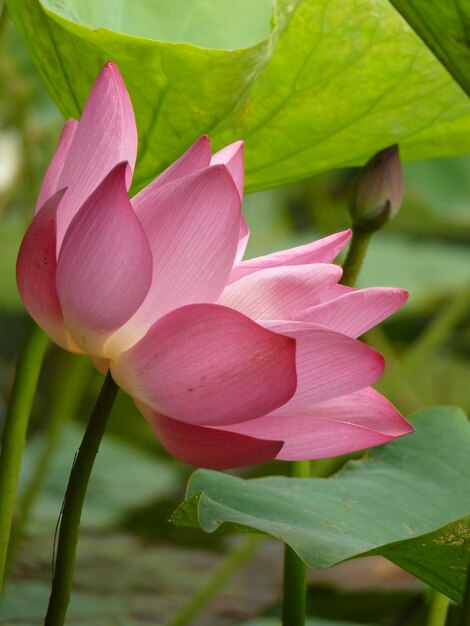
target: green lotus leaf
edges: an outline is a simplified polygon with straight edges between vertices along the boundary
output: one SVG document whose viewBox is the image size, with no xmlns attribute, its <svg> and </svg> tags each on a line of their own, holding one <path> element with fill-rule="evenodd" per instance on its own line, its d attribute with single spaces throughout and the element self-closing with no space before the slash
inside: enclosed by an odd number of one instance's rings
<svg viewBox="0 0 470 626">
<path fill-rule="evenodd" d="M 219 472 L 199 470 L 193 474 L 188 487 L 187 499 L 174 514 L 173 521 L 180 526 L 199 526 L 207 532 L 213 532 L 224 524 L 267 533 L 287 543 L 311 566 L 319 568 L 329 567 L 345 560 L 373 554 L 384 555 L 432 586 L 457 601 L 461 601 L 470 554 L 470 426 L 464 413 L 456 408 L 437 407 L 418 412 L 411 421 L 417 429 L 413 434 L 373 450 L 362 460 L 348 463 L 335 477 L 303 479 L 272 477 L 245 480 Z"/>
<path fill-rule="evenodd" d="M 140 136 L 139 157 L 135 180 L 137 189 L 149 181 L 200 135 L 208 132 L 216 149 L 240 137 L 246 141 L 246 186 L 248 191 L 272 187 L 332 168 L 361 164 L 380 148 L 399 142 L 403 158 L 412 159 L 462 154 L 470 151 L 470 104 L 464 93 L 405 21 L 386 0 L 282 0 L 249 2 L 160 0 L 156 2 L 111 0 L 7 0 L 8 9 L 51 93 L 64 115 L 78 117 L 93 80 L 106 60 L 114 59 L 122 72 L 134 103 Z"/>
</svg>

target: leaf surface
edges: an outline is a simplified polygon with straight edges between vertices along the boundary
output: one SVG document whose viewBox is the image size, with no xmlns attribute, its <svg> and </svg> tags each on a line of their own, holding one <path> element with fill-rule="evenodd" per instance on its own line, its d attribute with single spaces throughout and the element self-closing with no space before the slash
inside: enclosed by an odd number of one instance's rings
<svg viewBox="0 0 470 626">
<path fill-rule="evenodd" d="M 93 80 L 106 59 L 117 61 L 134 103 L 140 136 L 139 159 L 134 183 L 138 189 L 179 156 L 188 145 L 203 133 L 210 133 L 215 149 L 242 137 L 246 142 L 246 190 L 265 189 L 330 169 L 361 164 L 379 149 L 398 141 L 404 159 L 428 158 L 466 153 L 470 150 L 470 104 L 464 93 L 393 7 L 384 0 L 354 0 L 346 4 L 341 0 L 281 0 L 234 3 L 222 2 L 214 14 L 212 1 L 186 3 L 158 0 L 158 11 L 144 1 L 123 4 L 120 0 L 63 3 L 58 0 L 7 0 L 8 8 L 52 95 L 64 115 L 78 117 Z M 224 13 L 224 6 L 239 4 L 239 8 Z"/>
<path fill-rule="evenodd" d="M 470 550 L 470 468 L 468 462 L 470 447 L 470 427 L 462 410 L 448 407 L 437 407 L 419 412 L 414 417 L 415 433 L 372 451 L 362 460 L 348 463 L 338 475 L 327 479 L 298 479 L 275 477 L 245 480 L 219 472 L 199 470 L 193 474 L 188 487 L 188 500 L 174 513 L 175 524 L 199 526 L 207 532 L 213 532 L 226 523 L 267 533 L 287 543 L 310 565 L 317 568 L 329 567 L 347 559 L 374 554 L 382 554 L 457 601 L 461 600 Z"/>
<path fill-rule="evenodd" d="M 429 0 L 390 0 L 390 1 L 448 70 L 465 91 L 470 96 L 470 77 L 469 73 L 470 63 L 470 5 L 464 0 L 445 0 L 445 2 L 429 2 Z"/>
</svg>

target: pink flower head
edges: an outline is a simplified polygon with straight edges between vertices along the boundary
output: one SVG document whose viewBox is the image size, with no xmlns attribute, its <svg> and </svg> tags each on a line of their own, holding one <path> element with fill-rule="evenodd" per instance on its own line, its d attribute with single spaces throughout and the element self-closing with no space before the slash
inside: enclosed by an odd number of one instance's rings
<svg viewBox="0 0 470 626">
<path fill-rule="evenodd" d="M 413 430 L 393 406 L 369 386 L 382 375 L 383 357 L 355 338 L 394 312 L 407 300 L 404 290 L 387 288 L 354 289 L 338 285 L 342 269 L 331 262 L 349 239 L 350 232 L 342 232 L 304 246 L 242 262 L 249 232 L 240 210 L 244 176 L 242 141 L 235 143 L 212 155 L 208 137 L 199 138 L 179 159 L 131 200 L 128 196 L 137 145 L 135 119 L 129 97 L 116 65 L 108 62 L 99 75 L 87 100 L 80 122 L 68 120 L 41 187 L 36 214 L 24 238 L 16 266 L 20 294 L 33 319 L 63 348 L 91 356 L 96 362 L 109 367 L 116 382 L 132 396 L 167 449 L 185 462 L 211 468 L 237 467 L 273 459 L 310 459 L 342 454 L 389 441 Z"/>
</svg>

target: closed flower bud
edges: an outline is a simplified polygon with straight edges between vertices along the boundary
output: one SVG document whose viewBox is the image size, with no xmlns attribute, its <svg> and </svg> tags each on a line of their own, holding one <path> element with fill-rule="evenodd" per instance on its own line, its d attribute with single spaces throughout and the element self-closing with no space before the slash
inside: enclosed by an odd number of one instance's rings
<svg viewBox="0 0 470 626">
<path fill-rule="evenodd" d="M 355 226 L 369 232 L 373 232 L 379 229 L 391 218 L 397 213 L 401 205 L 403 196 L 403 179 L 397 144 L 376 153 L 359 172 L 352 184 L 349 200 L 349 210 Z"/>
</svg>

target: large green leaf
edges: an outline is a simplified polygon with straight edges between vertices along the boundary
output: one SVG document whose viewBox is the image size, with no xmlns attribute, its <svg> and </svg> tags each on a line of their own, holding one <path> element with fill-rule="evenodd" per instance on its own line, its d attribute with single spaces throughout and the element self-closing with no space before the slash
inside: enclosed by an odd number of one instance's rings
<svg viewBox="0 0 470 626">
<path fill-rule="evenodd" d="M 204 470 L 197 470 L 188 485 L 188 498 L 175 513 L 174 522 L 180 525 L 200 525 L 206 532 L 213 532 L 225 523 L 265 532 L 289 544 L 306 562 L 315 567 L 328 567 L 347 559 L 372 554 L 382 554 L 457 601 L 461 599 L 470 552 L 470 468 L 468 461 L 470 450 L 470 427 L 463 412 L 453 408 L 437 407 L 417 413 L 413 420 L 416 430 L 414 434 L 373 450 L 364 460 L 349 463 L 339 475 L 328 479 L 293 479 L 278 477 L 245 480 L 222 473 Z"/>
<path fill-rule="evenodd" d="M 189 143 L 205 132 L 210 134 L 216 148 L 237 138 L 246 139 L 247 189 L 251 191 L 295 180 L 330 168 L 360 164 L 374 152 L 394 142 L 401 143 L 403 157 L 410 159 L 461 154 L 470 150 L 470 102 L 441 65 L 387 0 L 355 0 L 345 4 L 343 0 L 273 0 L 271 28 L 269 29 L 269 2 L 193 2 L 183 14 L 181 1 L 159 0 L 158 5 L 142 1 L 103 0 L 64 2 L 57 0 L 7 0 L 8 7 L 53 97 L 65 115 L 78 116 L 94 77 L 107 59 L 114 58 L 123 73 L 134 103 L 141 137 L 135 187 L 141 186 L 178 156 Z"/>
<path fill-rule="evenodd" d="M 470 5 L 464 0 L 389 0 L 391 2 L 445 66 L 466 92 L 470 96 L 470 41 L 469 37 L 470 21 Z"/>
</svg>

